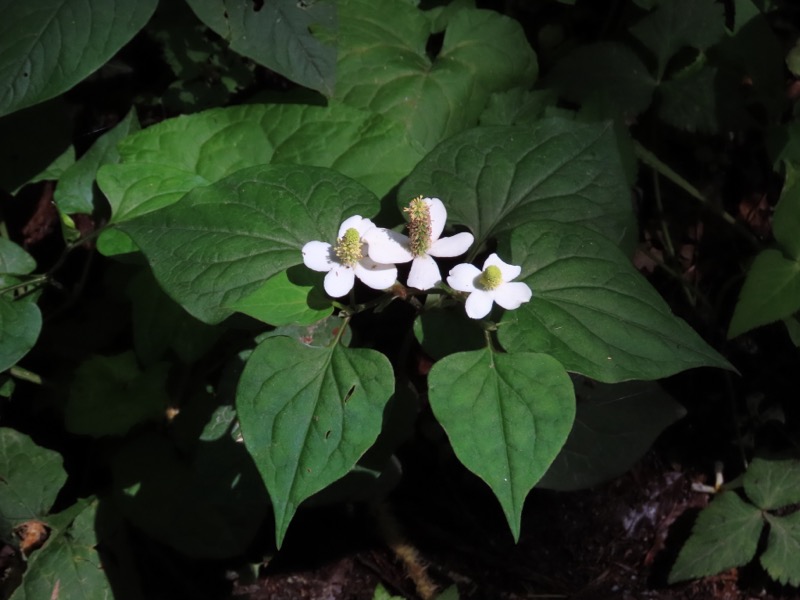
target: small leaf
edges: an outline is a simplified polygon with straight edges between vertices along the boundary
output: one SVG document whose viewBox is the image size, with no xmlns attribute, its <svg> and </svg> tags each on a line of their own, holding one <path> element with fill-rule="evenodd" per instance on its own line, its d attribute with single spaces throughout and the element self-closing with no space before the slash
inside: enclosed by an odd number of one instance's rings
<svg viewBox="0 0 800 600">
<path fill-rule="evenodd" d="M 275 326 L 295 324 L 300 325 L 310 325 L 330 315 L 333 310 L 330 299 L 322 293 L 322 274 L 314 272 L 302 265 L 277 273 L 251 294 L 228 307 Z"/>
<path fill-rule="evenodd" d="M 630 28 L 630 32 L 655 54 L 658 64 L 658 79 L 662 78 L 669 60 L 677 51 L 684 47 L 690 47 L 703 50 L 717 43 L 724 35 L 724 7 L 713 0 L 671 0 L 661 3 L 659 7 Z"/>
<path fill-rule="evenodd" d="M 453 354 L 434 364 L 428 378 L 430 404 L 435 416 L 447 433 L 455 454 L 464 465 L 487 483 L 499 500 L 515 540 L 519 539 L 523 504 L 528 493 L 548 468 L 566 441 L 575 416 L 575 401 L 572 383 L 560 363 L 547 355 L 528 353 L 503 354 L 484 349 Z"/>
<path fill-rule="evenodd" d="M 131 109 L 124 119 L 113 128 L 98 138 L 85 154 L 62 174 L 54 193 L 54 201 L 59 210 L 65 214 L 81 213 L 90 215 L 94 210 L 94 188 L 97 171 L 102 165 L 115 163 L 119 161 L 119 154 L 117 150 L 117 144 L 129 134 L 139 129 L 139 123 L 134 109 Z"/>
<path fill-rule="evenodd" d="M 781 251 L 774 249 L 766 249 L 757 255 L 747 274 L 744 284 L 740 292 L 728 330 L 728 338 L 730 339 L 757 327 L 788 317 L 800 309 L 800 261 L 786 258 Z"/>
<path fill-rule="evenodd" d="M 628 119 L 647 109 L 651 102 L 653 91 L 657 84 L 642 61 L 629 47 L 617 42 L 600 42 L 593 44 L 580 46 L 558 62 L 550 73 L 547 82 L 566 99 L 580 104 L 585 108 L 589 107 L 606 118 L 621 116 Z"/>
<path fill-rule="evenodd" d="M 3 16 L 0 26 L 0 116 L 43 101 L 65 92 L 104 64 L 144 26 L 156 8 L 157 0 L 145 0 L 134 2 L 115 0 L 51 0 L 33 3 L 10 0 L 1 0 L 0 12 Z"/>
<path fill-rule="evenodd" d="M 8 541 L 12 529 L 23 522 L 34 519 L 42 519 L 47 515 L 67 477 L 60 453 L 36 445 L 28 436 L 8 428 L 0 428 L 0 535 Z"/>
<path fill-rule="evenodd" d="M 340 27 L 336 98 L 349 105 L 379 113 L 402 125 L 412 140 L 429 151 L 441 140 L 476 124 L 490 93 L 520 86 L 528 87 L 534 83 L 538 70 L 536 58 L 518 22 L 489 10 L 461 9 L 449 18 L 439 54 L 431 59 L 426 49 L 434 24 L 412 3 L 393 0 L 339 0 Z"/>
<path fill-rule="evenodd" d="M 32 349 L 38 338 L 42 325 L 42 319 L 40 310 L 30 298 L 13 300 L 6 294 L 0 296 L 0 372 L 4 371 L 14 365 Z"/>
<path fill-rule="evenodd" d="M 378 199 L 363 186 L 333 170 L 307 166 L 264 165 L 241 170 L 215 184 L 189 192 L 179 203 L 121 224 L 120 228 L 131 237 L 147 258 L 157 279 L 166 292 L 196 318 L 213 325 L 233 313 L 231 307 L 254 292 L 270 278 L 289 267 L 302 263 L 302 246 L 312 240 L 335 242 L 340 224 L 345 218 L 355 215 L 369 217 L 378 212 Z"/>
<path fill-rule="evenodd" d="M 560 119 L 546 119 L 528 127 L 478 127 L 455 136 L 442 143 L 426 156 L 403 183 L 398 192 L 399 203 L 404 206 L 409 199 L 421 194 L 439 197 L 448 209 L 448 221 L 468 227 L 475 236 L 476 249 L 493 237 L 504 235 L 530 221 L 550 220 L 582 224 L 605 235 L 616 243 L 624 243 L 636 230 L 629 199 L 629 190 L 613 126 L 609 123 L 586 124 Z"/>
<path fill-rule="evenodd" d="M 717 574 L 728 569 L 745 565 L 754 557 L 759 537 L 764 524 L 761 511 L 757 508 L 743 501 L 733 492 L 728 491 L 720 494 L 699 514 L 691 535 L 681 550 L 668 578 L 669 583 Z"/>
<path fill-rule="evenodd" d="M 744 490 L 748 498 L 757 506 L 765 510 L 774 510 L 791 504 L 800 503 L 800 461 L 788 459 L 782 460 L 768 460 L 756 457 L 752 461 L 743 477 Z"/>
<path fill-rule="evenodd" d="M 97 550 L 98 539 L 95 530 L 95 519 L 98 505 L 97 501 L 81 500 L 62 512 L 49 518 L 47 523 L 53 528 L 45 546 L 33 553 L 28 562 L 21 586 L 15 590 L 10 600 L 34 600 L 52 598 L 79 598 L 83 600 L 107 600 L 112 597 L 111 587 Z"/>
<path fill-rule="evenodd" d="M 519 226 L 511 237 L 512 263 L 522 266 L 521 280 L 533 290 L 533 298 L 518 309 L 504 313 L 498 333 L 499 341 L 509 352 L 529 351 L 549 354 L 561 362 L 567 370 L 609 383 L 638 379 L 657 379 L 691 368 L 706 366 L 734 369 L 727 361 L 709 346 L 682 320 L 674 316 L 666 303 L 616 246 L 601 236 L 580 226 L 544 221 Z"/>
<path fill-rule="evenodd" d="M 677 75 L 664 83 L 659 87 L 660 99 L 658 106 L 658 116 L 668 124 L 685 131 L 707 134 L 714 134 L 718 131 L 717 112 L 718 93 L 715 87 L 717 69 L 713 67 L 704 66 Z"/>
<path fill-rule="evenodd" d="M 603 384 L 584 380 L 575 386 L 578 399 L 575 422 L 565 445 L 536 487 L 564 491 L 571 491 L 593 486 L 618 476 L 629 470 L 645 453 L 663 430 L 683 416 L 687 411 L 656 383 L 636 381 L 613 384 Z"/>
<path fill-rule="evenodd" d="M 0 237 L 0 274 L 10 274 L 23 275 L 31 273 L 36 267 L 36 261 L 23 249 L 18 245 L 4 237 Z"/>
<path fill-rule="evenodd" d="M 296 0 L 271 0 L 259 4 L 244 2 L 234 2 L 221 5 L 218 0 L 188 0 L 188 4 L 202 21 L 231 44 L 231 49 L 245 56 L 301 85 L 318 91 L 330 97 L 333 93 L 336 71 L 336 47 L 331 44 L 325 44 L 311 34 L 316 30 L 325 29 L 327 37 L 336 33 L 336 4 L 325 0 L 301 3 Z"/>
<path fill-rule="evenodd" d="M 783 585 L 800 586 L 800 510 L 783 517 L 766 513 L 765 517 L 770 525 L 769 537 L 766 549 L 760 558 L 760 562 L 772 579 Z"/>
<path fill-rule="evenodd" d="M 394 379 L 391 365 L 385 356 L 373 350 L 345 348 L 338 344 L 330 348 L 309 347 L 285 337 L 270 337 L 258 346 L 248 360 L 238 386 L 236 404 L 246 447 L 251 454 L 270 494 L 275 513 L 276 543 L 280 546 L 290 522 L 301 502 L 347 474 L 376 439 L 381 429 L 383 410 L 393 392 Z"/>
<path fill-rule="evenodd" d="M 66 427 L 69 432 L 94 436 L 123 435 L 136 424 L 160 416 L 166 408 L 168 401 L 166 383 L 169 367 L 168 363 L 159 363 L 144 371 L 140 370 L 132 351 L 114 357 L 96 356 L 85 361 L 77 368 L 74 380 L 70 388 L 70 396 L 65 411 Z"/>
</svg>

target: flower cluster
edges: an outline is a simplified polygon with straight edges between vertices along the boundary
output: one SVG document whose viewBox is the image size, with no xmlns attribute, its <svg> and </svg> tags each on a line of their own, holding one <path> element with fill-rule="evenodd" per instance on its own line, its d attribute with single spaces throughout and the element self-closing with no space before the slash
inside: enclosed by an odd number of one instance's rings
<svg viewBox="0 0 800 600">
<path fill-rule="evenodd" d="M 433 288 L 442 282 L 440 270 L 434 258 L 449 258 L 463 255 L 475 240 L 472 234 L 464 232 L 448 237 L 441 237 L 447 218 L 446 208 L 439 198 L 417 198 L 404 210 L 409 216 L 408 235 L 377 227 L 368 219 L 356 215 L 345 220 L 340 227 L 335 244 L 318 241 L 309 242 L 302 247 L 303 262 L 309 269 L 327 273 L 324 280 L 324 290 L 332 297 L 341 297 L 351 291 L 356 277 L 373 289 L 386 289 L 395 283 L 397 276 L 396 264 L 412 262 L 406 285 L 423 291 Z M 483 318 L 489 313 L 494 302 L 507 309 L 513 309 L 530 300 L 532 293 L 525 283 L 512 281 L 520 274 L 522 268 L 504 263 L 495 253 L 486 259 L 482 271 L 468 263 L 460 264 L 450 270 L 447 280 L 448 285 L 455 290 L 469 294 L 466 303 L 467 316 L 476 319 Z"/>
</svg>

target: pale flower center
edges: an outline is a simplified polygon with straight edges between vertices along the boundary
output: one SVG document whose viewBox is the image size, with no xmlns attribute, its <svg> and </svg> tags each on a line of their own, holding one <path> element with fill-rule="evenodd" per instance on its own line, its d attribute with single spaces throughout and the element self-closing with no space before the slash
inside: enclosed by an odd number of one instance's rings
<svg viewBox="0 0 800 600">
<path fill-rule="evenodd" d="M 409 214 L 409 249 L 413 256 L 417 257 L 426 255 L 431 245 L 431 224 L 429 208 L 427 204 L 422 200 L 422 195 L 411 201 L 409 205 L 404 211 Z"/>
<path fill-rule="evenodd" d="M 502 274 L 500 268 L 494 265 L 490 265 L 482 272 L 478 279 L 480 286 L 486 290 L 491 290 L 495 289 L 503 283 Z"/>
<path fill-rule="evenodd" d="M 353 266 L 363 257 L 362 244 L 360 233 L 354 228 L 349 228 L 337 242 L 335 249 L 335 254 L 341 263 L 348 266 Z"/>
</svg>

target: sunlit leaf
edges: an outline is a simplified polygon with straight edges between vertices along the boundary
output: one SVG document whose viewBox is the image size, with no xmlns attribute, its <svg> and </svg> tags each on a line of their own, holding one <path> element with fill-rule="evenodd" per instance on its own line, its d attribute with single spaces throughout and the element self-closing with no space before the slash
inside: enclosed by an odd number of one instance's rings
<svg viewBox="0 0 800 600">
<path fill-rule="evenodd" d="M 441 144 L 424 158 L 400 187 L 397 200 L 404 205 L 409 199 L 421 194 L 440 198 L 448 209 L 448 222 L 466 226 L 475 236 L 476 249 L 491 238 L 506 235 L 527 222 L 547 219 L 570 223 L 578 223 L 602 233 L 619 244 L 630 238 L 635 231 L 628 187 L 614 129 L 610 123 L 586 124 L 560 119 L 547 119 L 528 127 L 478 127 L 454 136 Z"/>
<path fill-rule="evenodd" d="M 761 564 L 773 579 L 784 585 L 800 586 L 800 510 L 785 516 L 777 516 L 767 513 L 765 517 L 770 526 L 770 531 L 766 549 L 760 558 Z"/>
<path fill-rule="evenodd" d="M 36 263 L 32 256 L 18 245 L 4 237 L 0 237 L 0 274 L 11 274 L 22 275 L 31 273 L 36 267 Z"/>
<path fill-rule="evenodd" d="M 699 337 L 684 321 L 673 315 L 668 305 L 615 245 L 596 233 L 575 225 L 543 221 L 519 226 L 512 236 L 512 263 L 523 266 L 520 281 L 527 283 L 533 292 L 532 300 L 516 310 L 506 312 L 498 332 L 500 342 L 511 352 L 528 351 L 546 353 L 558 359 L 566 369 L 605 382 L 616 382 L 634 379 L 658 379 L 693 367 L 708 366 L 732 369 L 731 365 Z"/>
<path fill-rule="evenodd" d="M 17 300 L 11 299 L 8 294 L 0 295 L 0 373 L 14 365 L 32 349 L 38 338 L 42 325 L 42 319 L 40 310 L 30 298 Z"/>
<path fill-rule="evenodd" d="M 373 216 L 379 209 L 378 199 L 360 184 L 330 169 L 276 165 L 266 165 L 241 170 L 215 184 L 194 190 L 179 202 L 166 208 L 120 224 L 120 228 L 131 237 L 146 256 L 159 282 L 167 293 L 197 318 L 208 323 L 219 322 L 234 311 L 230 307 L 251 294 L 277 273 L 302 262 L 301 249 L 305 243 L 315 240 L 334 242 L 343 219 L 354 215 Z"/>
<path fill-rule="evenodd" d="M 285 337 L 270 337 L 259 345 L 250 357 L 239 382 L 236 405 L 245 442 L 268 489 L 274 509 L 277 544 L 280 546 L 290 522 L 301 502 L 345 475 L 375 441 L 381 429 L 383 410 L 394 389 L 393 369 L 385 356 L 371 349 L 350 349 L 337 344 L 329 348 L 310 347 Z"/>
<path fill-rule="evenodd" d="M 439 141 L 476 123 L 490 93 L 518 86 L 528 87 L 534 83 L 538 71 L 536 58 L 518 22 L 495 12 L 486 10 L 462 9 L 449 16 L 440 51 L 432 58 L 425 49 L 435 25 L 412 3 L 394 0 L 347 0 L 338 2 L 340 29 L 336 97 L 350 105 L 380 113 L 403 125 L 410 138 L 429 150 Z"/>
<path fill-rule="evenodd" d="M 543 354 L 523 353 L 504 354 L 485 349 L 452 354 L 434 364 L 429 374 L 429 400 L 434 414 L 446 432 L 456 455 L 463 464 L 487 483 L 499 500 L 515 540 L 519 539 L 522 509 L 526 496 L 548 468 L 565 442 L 572 426 L 575 414 L 575 399 L 572 383 L 561 365 L 554 359 Z"/>
</svg>

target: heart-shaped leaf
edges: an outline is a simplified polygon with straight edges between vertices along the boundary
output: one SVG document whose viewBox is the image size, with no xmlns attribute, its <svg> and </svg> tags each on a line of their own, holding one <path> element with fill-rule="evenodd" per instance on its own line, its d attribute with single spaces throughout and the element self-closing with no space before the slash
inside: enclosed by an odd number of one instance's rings
<svg viewBox="0 0 800 600">
<path fill-rule="evenodd" d="M 570 223 L 579 223 L 602 233 L 615 242 L 622 243 L 636 231 L 630 204 L 629 190 L 612 124 L 586 124 L 560 119 L 547 119 L 528 127 L 478 127 L 454 136 L 441 144 L 424 158 L 400 187 L 398 198 L 401 204 L 420 194 L 439 197 L 448 208 L 448 221 L 468 227 L 476 237 L 476 249 L 490 238 L 506 234 L 529 221 L 548 219 Z"/>
<path fill-rule="evenodd" d="M 734 370 L 730 364 L 707 344 L 683 321 L 672 314 L 668 305 L 635 269 L 625 255 L 612 242 L 582 226 L 543 221 L 520 226 L 511 238 L 512 263 L 522 266 L 521 279 L 534 291 L 531 301 L 504 315 L 498 332 L 499 340 L 508 351 L 529 351 L 546 353 L 558 359 L 568 370 L 608 383 L 636 379 L 657 379 L 694 367 L 711 366 Z"/>
<path fill-rule="evenodd" d="M 492 11 L 463 8 L 450 15 L 438 55 L 431 59 L 426 49 L 434 24 L 412 3 L 393 0 L 341 0 L 339 4 L 340 31 L 338 53 L 336 98 L 350 105 L 380 113 L 403 125 L 411 138 L 428 150 L 448 136 L 474 125 L 491 93 L 519 86 L 528 87 L 534 83 L 538 70 L 535 56 L 518 22 Z"/>
<path fill-rule="evenodd" d="M 728 338 L 732 338 L 756 327 L 768 324 L 791 315 L 800 309 L 800 260 L 788 258 L 778 249 L 766 249 L 757 255 L 749 270 L 734 310 L 728 332 Z"/>
<path fill-rule="evenodd" d="M 7 295 L 0 295 L 0 373 L 14 365 L 32 349 L 38 338 L 42 325 L 41 312 L 35 303 L 29 298 L 17 300 L 12 299 Z"/>
<path fill-rule="evenodd" d="M 515 540 L 519 538 L 522 511 L 525 498 L 553 461 L 566 440 L 575 418 L 575 400 L 572 382 L 560 363 L 547 355 L 530 353 L 503 354 L 484 349 L 453 354 L 434 364 L 429 374 L 429 397 L 432 410 L 447 433 L 454 451 L 461 462 L 488 484 L 500 502 Z"/>
<path fill-rule="evenodd" d="M 352 349 L 336 344 L 329 348 L 311 347 L 285 337 L 270 337 L 257 347 L 248 360 L 239 382 L 236 402 L 244 440 L 268 489 L 275 513 L 276 541 L 280 545 L 292 518 L 301 502 L 345 475 L 375 441 L 380 431 L 384 407 L 392 394 L 394 378 L 391 365 L 384 355 L 369 349 Z"/>
<path fill-rule="evenodd" d="M 330 169 L 281 165 L 264 165 L 241 170 L 211 186 L 195 189 L 176 204 L 118 225 L 126 234 L 130 235 L 149 261 L 157 279 L 166 292 L 197 318 L 208 323 L 219 322 L 233 312 L 229 307 L 256 291 L 266 281 L 279 272 L 302 262 L 301 248 L 307 241 L 318 240 L 333 243 L 345 218 L 355 215 L 369 217 L 378 212 L 379 202 L 371 192 L 356 182 Z"/>
<path fill-rule="evenodd" d="M 156 8 L 157 0 L 143 0 L 135 2 L 120 0 L 50 0 L 35 2 L 21 2 L 14 0 L 1 0 L 0 8 L 0 76 L 0 116 L 49 99 L 71 88 L 105 63 L 144 26 Z"/>
<path fill-rule="evenodd" d="M 0 532 L 6 540 L 14 527 L 28 520 L 44 518 L 52 506 L 59 491 L 66 481 L 67 477 L 60 454 L 36 445 L 28 436 L 8 428 L 0 428 L 0 497 Z"/>
<path fill-rule="evenodd" d="M 335 79 L 336 46 L 322 43 L 311 32 L 325 27 L 328 37 L 336 26 L 336 4 L 325 0 L 316 0 L 312 2 L 299 2 L 295 0 L 272 0 L 260 3 L 234 2 L 221 5 L 219 0 L 187 0 L 189 4 L 200 19 L 218 34 L 230 42 L 233 50 L 252 59 L 301 85 L 319 91 L 328 96 L 332 96 Z"/>
<path fill-rule="evenodd" d="M 36 267 L 36 262 L 31 255 L 18 245 L 4 237 L 0 237 L 0 274 L 10 274 L 23 275 L 31 273 Z"/>
</svg>

